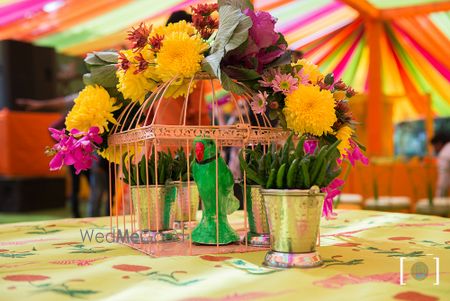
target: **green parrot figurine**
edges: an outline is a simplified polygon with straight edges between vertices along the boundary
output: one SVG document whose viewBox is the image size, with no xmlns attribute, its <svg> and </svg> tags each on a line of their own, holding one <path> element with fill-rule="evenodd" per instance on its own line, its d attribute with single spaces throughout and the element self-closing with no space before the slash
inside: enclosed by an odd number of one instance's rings
<svg viewBox="0 0 450 301">
<path fill-rule="evenodd" d="M 232 213 L 239 208 L 239 202 L 233 193 L 234 179 L 232 173 L 223 159 L 219 154 L 217 163 L 216 158 L 216 146 L 214 141 L 209 138 L 197 138 L 194 139 L 195 159 L 192 168 L 193 177 L 197 185 L 200 197 L 203 203 L 203 208 L 201 220 L 192 233 L 192 242 L 200 244 L 227 244 L 239 241 L 239 236 L 232 228 L 228 222 L 227 215 Z M 218 167 L 218 204 L 219 212 L 217 224 L 219 225 L 218 238 L 217 242 L 216 213 L 216 163 Z"/>
</svg>

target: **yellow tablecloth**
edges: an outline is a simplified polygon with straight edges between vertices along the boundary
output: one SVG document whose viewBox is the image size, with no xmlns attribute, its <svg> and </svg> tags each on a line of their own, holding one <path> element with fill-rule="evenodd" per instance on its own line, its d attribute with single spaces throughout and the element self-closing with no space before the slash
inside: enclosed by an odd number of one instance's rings
<svg viewBox="0 0 450 301">
<path fill-rule="evenodd" d="M 272 270 L 261 266 L 265 252 L 156 258 L 152 258 L 125 246 L 113 243 L 86 243 L 81 241 L 80 230 L 91 229 L 105 232 L 109 231 L 109 218 L 81 219 L 72 219 L 33 223 L 8 224 L 0 226 L 0 300 L 46 300 L 163 300 L 339 300 L 450 300 L 450 220 L 445 218 L 364 211 L 338 211 L 339 215 L 335 221 L 322 220 L 320 253 L 326 264 L 319 268 L 304 270 Z M 404 285 L 400 285 L 400 260 L 403 264 Z M 423 276 L 424 266 L 428 268 L 428 274 L 424 280 L 416 280 Z M 240 211 L 232 217 L 235 221 L 243 217 Z M 436 272 L 436 258 L 439 258 L 439 273 Z M 438 277 L 439 285 L 435 285 Z"/>
</svg>

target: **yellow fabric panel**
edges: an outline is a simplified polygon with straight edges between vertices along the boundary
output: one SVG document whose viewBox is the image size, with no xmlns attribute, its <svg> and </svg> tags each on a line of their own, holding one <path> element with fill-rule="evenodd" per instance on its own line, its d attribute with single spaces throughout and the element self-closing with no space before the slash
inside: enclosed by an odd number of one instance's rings
<svg viewBox="0 0 450 301">
<path fill-rule="evenodd" d="M 403 84 L 397 66 L 395 59 L 390 48 L 389 49 L 387 38 L 384 33 L 381 37 L 380 42 L 382 61 L 382 75 L 383 91 L 385 95 L 405 95 Z"/>
<path fill-rule="evenodd" d="M 215 255 L 152 258 L 128 247 L 113 243 L 81 242 L 80 231 L 91 229 L 96 233 L 107 233 L 109 226 L 109 218 L 73 219 L 54 221 L 2 225 L 0 233 L 0 288 L 2 300 L 52 301 L 79 300 L 280 300 L 342 300 L 351 296 L 352 300 L 419 300 L 417 296 L 428 296 L 429 300 L 446 300 L 450 283 L 449 240 L 450 222 L 447 218 L 427 217 L 419 215 L 393 214 L 369 211 L 338 211 L 338 219 L 327 221 L 322 219 L 320 253 L 325 263 L 323 267 L 312 269 L 271 270 L 260 265 L 266 251 Z M 421 281 L 415 280 L 411 274 L 414 264 L 420 261 L 428 268 L 427 278 Z M 439 258 L 440 278 L 439 285 L 433 285 L 436 280 L 435 257 Z M 404 258 L 404 286 L 400 285 L 400 258 Z M 242 224 L 243 216 L 242 211 L 232 215 L 231 219 Z"/>
</svg>

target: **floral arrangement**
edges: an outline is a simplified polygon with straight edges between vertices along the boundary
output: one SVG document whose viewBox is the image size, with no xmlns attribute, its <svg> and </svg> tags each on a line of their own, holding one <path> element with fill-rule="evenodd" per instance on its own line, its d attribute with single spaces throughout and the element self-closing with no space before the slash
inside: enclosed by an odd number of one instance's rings
<svg viewBox="0 0 450 301">
<path fill-rule="evenodd" d="M 270 119 L 277 121 L 283 128 L 296 134 L 300 140 L 295 152 L 290 152 L 289 141 L 285 146 L 286 152 L 290 155 L 283 156 L 272 151 L 271 165 L 263 165 L 254 170 L 246 164 L 246 160 L 241 156 L 241 166 L 255 182 L 255 170 L 265 173 L 265 177 L 260 173 L 260 179 L 268 180 L 259 182 L 264 188 L 290 189 L 308 189 L 316 184 L 325 194 L 324 215 L 328 217 L 332 216 L 333 198 L 339 194 L 344 181 L 338 178 L 341 171 L 341 165 L 344 160 L 349 161 L 353 167 L 357 160 L 367 165 L 368 160 L 363 154 L 364 147 L 358 143 L 355 131 L 357 124 L 353 118 L 352 113 L 348 104 L 348 100 L 355 95 L 355 91 L 341 80 L 335 80 L 333 74 L 323 75 L 317 66 L 306 60 L 302 59 L 295 62 L 268 69 L 264 71 L 260 79 L 242 81 L 246 86 L 257 92 L 253 97 L 251 108 L 255 114 L 267 114 Z M 256 156 L 251 151 L 250 156 Z"/>
<path fill-rule="evenodd" d="M 65 165 L 74 165 L 77 172 L 89 168 L 96 152 L 111 161 L 120 162 L 123 155 L 109 148 L 105 139 L 114 125 L 118 124 L 118 117 L 129 103 L 136 103 L 136 111 L 151 94 L 161 87 L 165 87 L 165 97 L 186 97 L 195 85 L 195 74 L 205 72 L 220 80 L 224 89 L 233 93 L 252 97 L 251 108 L 255 114 L 264 114 L 285 129 L 294 133 L 303 143 L 294 150 L 289 141 L 287 157 L 276 159 L 287 164 L 284 169 L 288 174 L 291 163 L 297 159 L 299 167 L 303 158 L 308 156 L 313 162 L 322 154 L 324 162 L 317 166 L 312 162 L 310 166 L 317 173 L 325 173 L 321 181 L 315 182 L 310 179 L 309 184 L 319 185 L 327 194 L 326 207 L 330 207 L 330 202 L 344 182 L 337 179 L 342 161 L 347 160 L 353 165 L 357 160 L 367 163 L 355 134 L 356 123 L 348 105 L 348 99 L 355 95 L 355 91 L 341 80 L 336 80 L 332 74 L 322 74 L 317 66 L 303 59 L 291 63 L 291 53 L 282 34 L 275 30 L 276 19 L 267 12 L 255 11 L 249 1 L 219 0 L 217 4 L 200 4 L 192 9 L 192 22 L 181 21 L 163 26 L 155 27 L 142 24 L 130 31 L 128 37 L 132 47 L 118 52 L 99 52 L 88 54 L 85 60 L 90 72 L 84 76 L 86 87 L 75 100 L 75 105 L 66 118 L 66 129 L 60 131 L 51 129 L 52 136 L 58 142 L 48 152 L 54 156 L 50 164 L 50 169 L 58 169 Z M 305 178 L 306 174 L 300 167 L 297 171 Z M 137 150 L 129 149 L 130 156 Z M 283 164 L 278 164 L 277 175 Z M 281 181 L 281 187 L 290 186 Z M 307 181 L 298 187 L 307 187 Z M 273 154 L 277 154 L 275 150 L 268 149 Z M 276 155 L 271 155 L 274 163 Z"/>
<path fill-rule="evenodd" d="M 118 151 L 108 148 L 106 138 L 113 125 L 117 125 L 117 119 L 130 102 L 137 102 L 141 104 L 156 89 L 163 84 L 169 84 L 165 96 L 174 98 L 185 95 L 194 75 L 202 69 L 202 63 L 210 47 L 208 40 L 218 28 L 217 11 L 218 4 L 200 4 L 196 7 L 192 7 L 193 14 L 193 23 L 182 21 L 155 28 L 141 24 L 129 32 L 128 39 L 131 44 L 131 48 L 117 52 L 111 51 L 90 53 L 86 56 L 85 62 L 90 72 L 84 75 L 83 79 L 86 85 L 75 100 L 75 104 L 66 117 L 66 129 L 60 130 L 50 129 L 52 136 L 58 142 L 53 147 L 47 150 L 47 154 L 54 156 L 50 163 L 50 170 L 60 169 L 64 165 L 73 165 L 78 173 L 91 167 L 92 161 L 96 159 L 95 152 L 113 162 L 119 163 L 123 156 Z M 136 151 L 130 148 L 129 153 Z"/>
</svg>

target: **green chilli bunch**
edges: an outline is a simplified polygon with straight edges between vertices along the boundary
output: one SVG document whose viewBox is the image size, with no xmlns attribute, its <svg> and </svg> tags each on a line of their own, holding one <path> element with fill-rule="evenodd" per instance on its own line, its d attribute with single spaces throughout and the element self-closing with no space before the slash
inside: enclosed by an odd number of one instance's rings
<svg viewBox="0 0 450 301">
<path fill-rule="evenodd" d="M 282 148 L 277 150 L 274 142 L 269 146 L 265 147 L 259 144 L 253 149 L 242 149 L 239 156 L 241 169 L 246 172 L 247 182 L 250 185 L 260 185 L 266 189 L 309 189 L 313 186 L 326 187 L 342 172 L 337 160 L 340 156 L 337 147 L 340 141 L 336 140 L 330 144 L 326 142 L 320 142 L 313 154 L 305 153 L 304 146 L 307 136 L 301 136 L 296 146 L 293 141 L 293 134 L 291 134 L 286 141 Z"/>
<path fill-rule="evenodd" d="M 169 182 L 172 181 L 174 165 L 174 160 L 170 151 L 166 152 L 158 152 L 157 168 L 155 174 L 155 152 L 153 151 L 147 162 L 145 155 L 142 157 L 141 161 L 136 164 L 134 160 L 134 155 L 124 154 L 123 159 L 122 170 L 123 176 L 122 180 L 127 184 L 132 186 L 143 185 L 156 185 L 156 180 L 159 185 L 164 185 Z"/>
<path fill-rule="evenodd" d="M 189 157 L 190 171 L 188 175 L 188 159 L 186 153 L 183 148 L 184 147 L 181 147 L 177 150 L 176 150 L 173 162 L 174 163 L 173 170 L 173 178 L 174 182 L 179 180 L 183 182 L 187 182 L 189 177 L 189 181 L 194 181 L 192 171 L 192 164 L 194 159 L 193 152 L 193 151 L 190 152 Z"/>
</svg>

